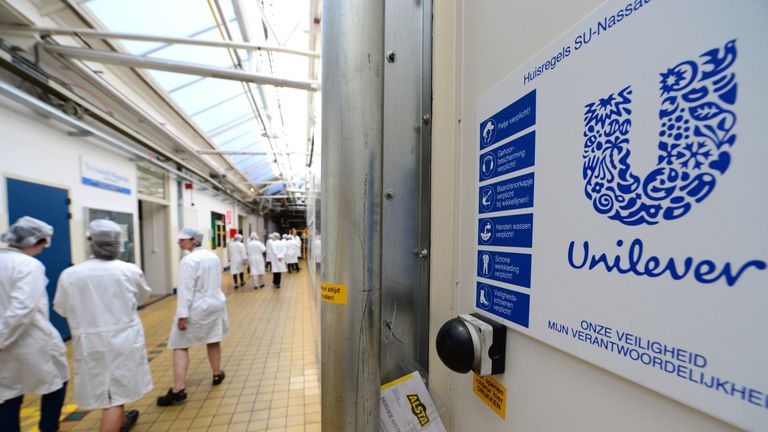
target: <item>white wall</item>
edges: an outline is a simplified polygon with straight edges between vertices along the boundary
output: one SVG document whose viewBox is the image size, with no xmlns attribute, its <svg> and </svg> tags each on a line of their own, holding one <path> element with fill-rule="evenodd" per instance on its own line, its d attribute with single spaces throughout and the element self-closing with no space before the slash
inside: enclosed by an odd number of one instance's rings
<svg viewBox="0 0 768 432">
<path fill-rule="evenodd" d="M 0 169 L 3 179 L 0 189 L 0 227 L 4 232 L 7 227 L 8 214 L 5 178 L 10 177 L 67 189 L 71 200 L 70 210 L 72 214 L 70 225 L 72 244 L 72 258 L 74 263 L 82 262 L 88 255 L 85 237 L 87 208 L 133 213 L 134 225 L 134 256 L 139 257 L 138 210 L 136 192 L 136 166 L 126 157 L 106 149 L 87 138 L 70 137 L 59 124 L 44 118 L 13 102 L 0 97 L 0 129 L 2 133 L 0 144 Z M 99 162 L 113 168 L 130 179 L 131 195 L 84 185 L 81 181 L 81 158 L 84 154 L 90 160 Z"/>
<path fill-rule="evenodd" d="M 8 225 L 8 210 L 5 178 L 10 177 L 67 189 L 72 203 L 70 209 L 72 216 L 70 224 L 73 263 L 83 262 L 88 255 L 85 237 L 87 208 L 91 208 L 131 213 L 134 220 L 134 251 L 136 262 L 140 264 L 141 244 L 138 216 L 137 180 L 135 163 L 122 154 L 108 148 L 93 139 L 67 136 L 68 129 L 56 122 L 45 118 L 5 98 L 0 97 L 0 128 L 3 132 L 0 143 L 0 232 L 4 232 Z M 230 200 L 225 201 L 223 196 L 211 190 L 201 191 L 199 185 L 195 183 L 193 207 L 189 191 L 182 192 L 182 211 L 187 225 L 192 225 L 201 229 L 210 236 L 210 212 L 215 211 L 224 215 L 229 210 L 236 225 L 238 210 Z M 119 193 L 82 184 L 80 176 L 81 155 L 86 155 L 89 160 L 104 164 L 115 169 L 129 177 L 131 194 Z M 174 287 L 177 281 L 178 265 L 181 256 L 175 237 L 180 228 L 179 219 L 177 180 L 168 178 L 169 234 L 164 242 L 170 253 L 170 264 L 168 270 Z M 255 227 L 261 218 L 249 214 L 246 221 L 252 220 Z M 228 263 L 226 254 L 221 252 L 222 267 Z M 210 248 L 210 242 L 204 242 L 205 247 Z M 230 223 L 226 229 L 236 227 Z"/>
<path fill-rule="evenodd" d="M 475 232 L 464 227 L 473 226 L 476 194 L 474 174 L 476 159 L 475 103 L 480 96 L 600 4 L 599 0 L 572 2 L 545 0 L 523 2 L 502 0 L 442 0 L 434 2 L 434 96 L 432 204 L 431 341 L 443 322 L 458 314 L 472 312 L 474 303 L 474 253 Z M 458 375 L 446 369 L 430 348 L 430 389 L 442 412 L 443 419 L 454 431 L 644 431 L 653 430 L 696 431 L 735 430 L 729 425 L 519 333 L 507 331 L 506 373 L 495 377 L 507 388 L 506 421 L 500 418 L 472 393 L 472 374 Z"/>
</svg>

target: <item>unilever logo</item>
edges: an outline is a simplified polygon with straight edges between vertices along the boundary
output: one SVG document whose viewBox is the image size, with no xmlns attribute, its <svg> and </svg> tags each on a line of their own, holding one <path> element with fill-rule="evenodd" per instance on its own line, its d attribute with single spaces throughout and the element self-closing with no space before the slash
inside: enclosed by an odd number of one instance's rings
<svg viewBox="0 0 768 432">
<path fill-rule="evenodd" d="M 735 40 L 729 42 L 721 49 L 713 49 L 702 54 L 697 61 L 687 60 L 661 73 L 660 86 L 661 107 L 659 113 L 661 124 L 658 146 L 659 153 L 656 167 L 643 178 L 633 172 L 630 163 L 629 133 L 631 128 L 631 86 L 586 105 L 583 159 L 584 192 L 597 212 L 627 225 L 656 224 L 661 220 L 673 220 L 685 216 L 694 206 L 707 198 L 714 189 L 717 181 L 728 169 L 731 159 L 731 150 L 736 141 L 736 135 L 733 131 L 737 117 L 732 108 L 736 101 L 737 83 L 731 68 L 737 57 Z"/>
<path fill-rule="evenodd" d="M 731 69 L 737 57 L 736 40 L 731 40 L 721 49 L 715 48 L 705 52 L 695 60 L 686 60 L 660 74 L 660 128 L 656 167 L 643 178 L 633 171 L 630 162 L 631 97 L 633 89 L 629 86 L 585 106 L 583 164 L 584 191 L 596 212 L 628 226 L 654 225 L 662 221 L 682 218 L 713 192 L 718 179 L 729 169 L 732 148 L 736 141 L 735 126 L 738 115 L 732 110 L 737 98 L 737 84 L 735 74 Z M 677 281 L 691 275 L 700 283 L 709 284 L 722 279 L 732 287 L 749 267 L 762 271 L 768 266 L 763 260 L 750 260 L 739 267 L 729 262 L 721 264 L 705 259 L 698 261 L 691 257 L 680 260 L 643 255 L 645 246 L 641 239 L 635 239 L 626 246 L 623 240 L 616 241 L 617 249 L 627 248 L 613 256 L 603 253 L 590 255 L 590 245 L 587 240 L 582 243 L 583 255 L 576 252 L 575 242 L 569 242 L 568 263 L 575 269 L 603 267 L 607 271 L 651 277 L 667 275 Z"/>
</svg>

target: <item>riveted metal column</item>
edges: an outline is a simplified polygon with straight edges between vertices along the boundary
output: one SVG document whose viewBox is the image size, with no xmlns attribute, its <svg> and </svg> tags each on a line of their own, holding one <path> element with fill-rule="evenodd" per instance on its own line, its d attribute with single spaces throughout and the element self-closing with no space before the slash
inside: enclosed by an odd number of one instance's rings
<svg viewBox="0 0 768 432">
<path fill-rule="evenodd" d="M 379 430 L 381 253 L 382 146 L 384 34 L 384 2 L 351 0 L 325 0 L 323 14 L 322 91 L 322 282 L 343 285 L 346 289 L 346 303 L 321 302 L 321 340 L 322 428 L 324 432 L 345 431 L 358 432 Z"/>
</svg>

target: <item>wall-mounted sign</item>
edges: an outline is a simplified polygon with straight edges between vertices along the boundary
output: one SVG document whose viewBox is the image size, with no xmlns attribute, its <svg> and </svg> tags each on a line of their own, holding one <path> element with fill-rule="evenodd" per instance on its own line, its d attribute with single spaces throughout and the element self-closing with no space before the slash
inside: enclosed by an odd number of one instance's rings
<svg viewBox="0 0 768 432">
<path fill-rule="evenodd" d="M 232 223 L 232 214 L 230 210 L 227 210 L 226 213 L 226 225 L 231 225 Z"/>
<path fill-rule="evenodd" d="M 126 171 L 112 166 L 101 161 L 89 158 L 85 156 L 81 156 L 81 180 L 83 184 L 125 194 L 131 194 L 131 188 L 132 184 L 130 176 Z"/>
<path fill-rule="evenodd" d="M 763 130 L 768 93 L 766 45 L 768 31 L 762 22 L 768 10 L 761 2 L 609 1 L 477 100 L 477 186 L 467 201 L 476 204 L 476 218 L 470 227 L 476 234 L 476 310 L 503 320 L 508 326 L 749 431 L 768 429 L 768 344 L 763 333 L 768 297 L 768 147 Z"/>
</svg>

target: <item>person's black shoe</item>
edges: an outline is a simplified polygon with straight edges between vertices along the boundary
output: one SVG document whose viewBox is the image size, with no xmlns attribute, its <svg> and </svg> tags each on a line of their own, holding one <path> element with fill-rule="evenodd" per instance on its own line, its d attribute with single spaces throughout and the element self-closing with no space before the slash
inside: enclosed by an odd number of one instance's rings
<svg viewBox="0 0 768 432">
<path fill-rule="evenodd" d="M 174 393 L 172 388 L 169 388 L 168 392 L 164 395 L 157 398 L 157 406 L 169 406 L 178 404 L 183 403 L 187 399 L 187 395 L 184 388 Z"/>
<path fill-rule="evenodd" d="M 222 383 L 225 377 L 226 376 L 224 371 L 222 369 L 218 374 L 214 374 L 213 377 L 212 385 L 218 385 Z"/>
<path fill-rule="evenodd" d="M 124 413 L 125 420 L 123 425 L 120 429 L 120 432 L 127 432 L 137 423 L 139 416 L 139 410 L 129 410 Z"/>
</svg>

